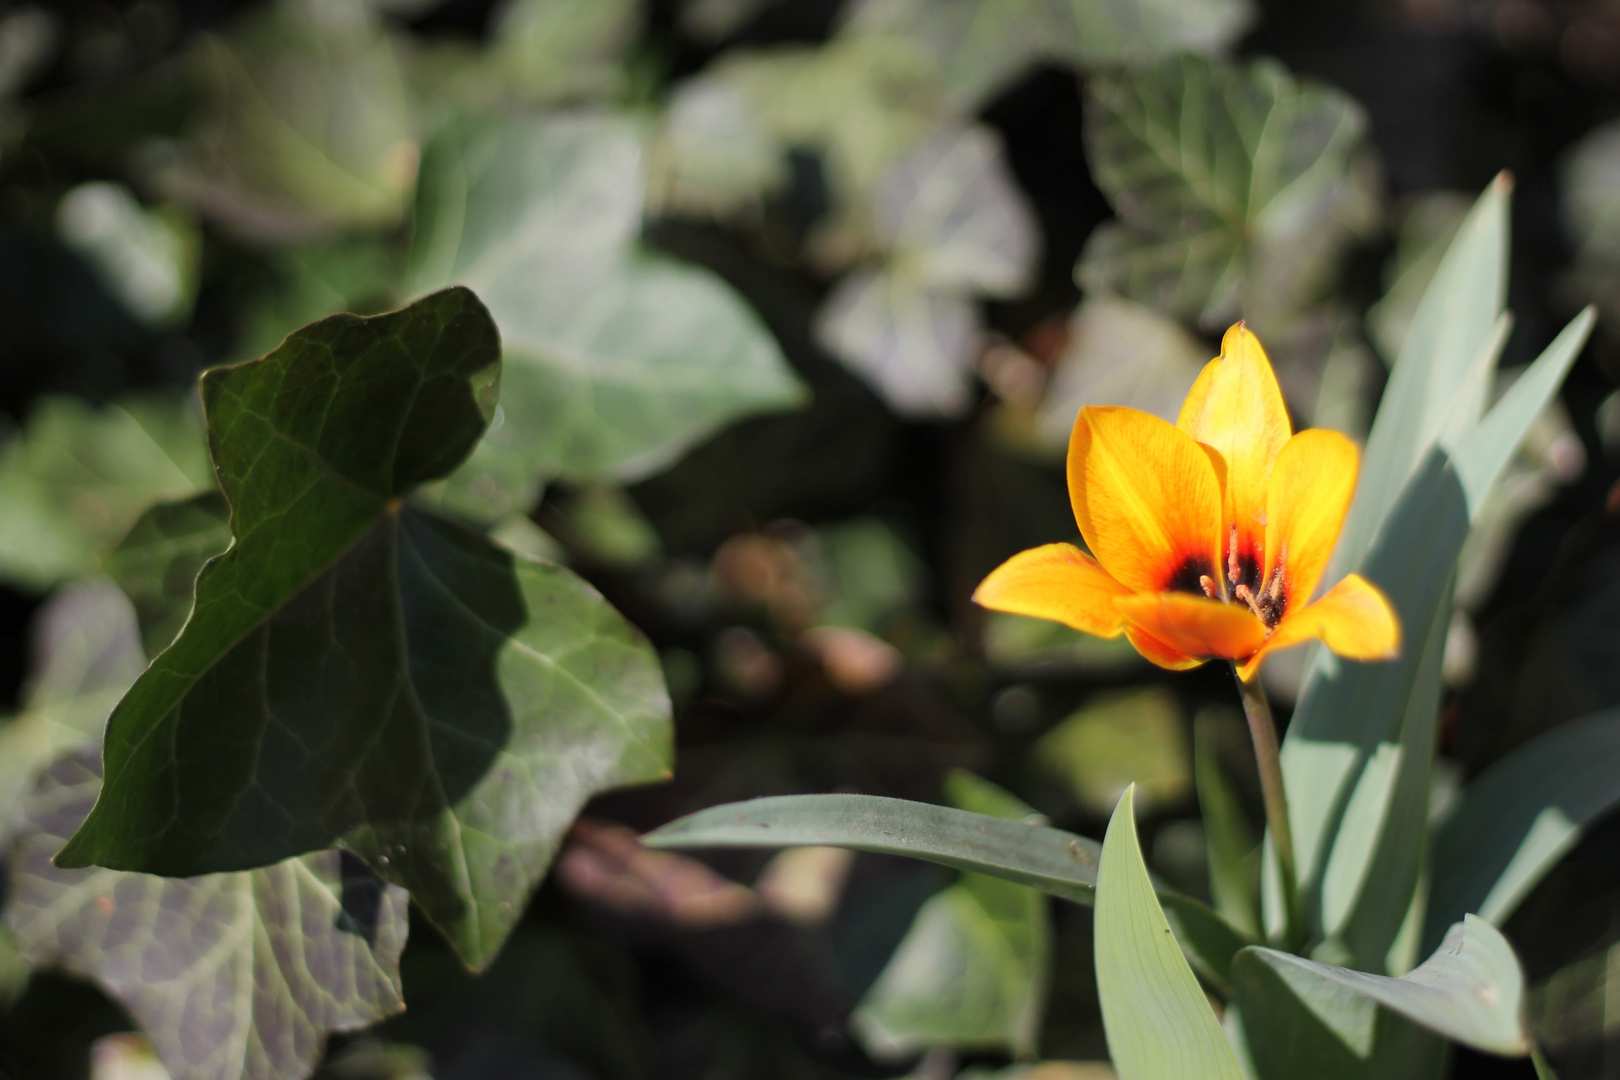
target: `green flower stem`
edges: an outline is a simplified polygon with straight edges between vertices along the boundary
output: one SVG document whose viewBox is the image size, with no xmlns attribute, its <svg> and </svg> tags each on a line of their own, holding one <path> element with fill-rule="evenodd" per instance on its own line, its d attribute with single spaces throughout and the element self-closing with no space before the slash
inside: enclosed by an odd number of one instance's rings
<svg viewBox="0 0 1620 1080">
<path fill-rule="evenodd" d="M 1237 681 L 1255 750 L 1267 820 L 1277 861 L 1285 911 L 1286 948 L 1296 950 L 1304 943 L 1303 909 L 1300 898 L 1291 827 L 1280 761 L 1279 743 L 1269 703 L 1258 678 L 1247 682 L 1240 677 Z"/>
</svg>

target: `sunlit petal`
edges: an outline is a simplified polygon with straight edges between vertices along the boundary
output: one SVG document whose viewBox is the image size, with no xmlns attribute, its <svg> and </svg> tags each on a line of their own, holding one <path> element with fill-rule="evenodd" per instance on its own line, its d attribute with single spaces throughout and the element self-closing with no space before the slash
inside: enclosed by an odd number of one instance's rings
<svg viewBox="0 0 1620 1080">
<path fill-rule="evenodd" d="M 1229 329 L 1223 338 L 1221 355 L 1207 364 L 1184 401 L 1177 426 L 1197 442 L 1210 446 L 1220 454 L 1227 467 L 1224 480 L 1223 527 L 1236 524 L 1240 534 L 1240 551 L 1253 552 L 1263 538 L 1268 480 L 1273 462 L 1292 433 L 1281 390 L 1259 340 L 1240 322 Z"/>
<path fill-rule="evenodd" d="M 1263 581 L 1269 581 L 1279 559 L 1285 559 L 1282 586 L 1286 600 L 1283 610 L 1307 604 L 1329 560 L 1356 485 L 1360 454 L 1354 444 L 1342 434 L 1324 429 L 1310 429 L 1292 437 L 1277 456 L 1267 494 Z"/>
<path fill-rule="evenodd" d="M 1265 625 L 1245 607 L 1183 593 L 1137 594 L 1116 600 L 1117 607 L 1132 626 L 1139 628 L 1161 643 L 1190 657 L 1245 659 L 1260 648 L 1266 637 Z"/>
<path fill-rule="evenodd" d="M 1126 637 L 1142 656 L 1157 666 L 1169 670 L 1177 671 L 1188 670 L 1199 666 L 1206 662 L 1205 658 L 1191 657 L 1177 651 L 1135 626 L 1127 625 L 1125 631 Z"/>
<path fill-rule="evenodd" d="M 1156 592 L 1171 588 L 1197 590 L 1200 575 L 1218 575 L 1220 551 L 1220 493 L 1215 470 L 1205 452 L 1183 432 L 1159 418 L 1129 408 L 1089 407 L 1080 410 L 1071 439 L 1068 460 L 1069 491 L 1079 529 L 1098 562 L 1119 582 L 1138 592 Z"/>
<path fill-rule="evenodd" d="M 1130 595 L 1130 590 L 1115 580 L 1091 557 L 1071 544 L 1051 544 L 1018 553 L 995 570 L 977 588 L 972 600 L 989 609 L 1057 621 L 1092 635 L 1109 638 L 1119 635 L 1124 622 L 1114 603 L 1117 597 Z"/>
<path fill-rule="evenodd" d="M 1401 642 L 1401 629 L 1397 615 L 1382 592 L 1361 576 L 1353 574 L 1346 577 L 1315 602 L 1289 613 L 1280 621 L 1264 644 L 1238 671 L 1246 682 L 1254 677 L 1265 657 L 1274 651 L 1318 638 L 1335 653 L 1356 660 L 1388 660 L 1398 655 Z"/>
</svg>

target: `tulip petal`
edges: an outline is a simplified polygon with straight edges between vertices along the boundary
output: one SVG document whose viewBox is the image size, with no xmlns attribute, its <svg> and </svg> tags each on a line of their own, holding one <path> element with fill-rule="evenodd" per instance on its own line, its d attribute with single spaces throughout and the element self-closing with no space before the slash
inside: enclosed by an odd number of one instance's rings
<svg viewBox="0 0 1620 1080">
<path fill-rule="evenodd" d="M 1354 443 L 1338 432 L 1311 428 L 1292 437 L 1277 456 L 1267 493 L 1263 581 L 1268 581 L 1286 545 L 1283 585 L 1285 592 L 1284 612 L 1289 606 L 1302 607 L 1309 601 L 1327 565 L 1354 492 L 1359 466 L 1359 453 Z"/>
<path fill-rule="evenodd" d="M 1158 417 L 1122 407 L 1085 407 L 1077 417 L 1069 448 L 1067 481 L 1078 526 L 1095 558 L 1117 581 L 1136 592 L 1158 592 L 1173 588 L 1197 592 L 1201 574 L 1219 578 L 1220 540 L 1220 491 L 1215 469 L 1206 453 L 1187 435 Z"/>
<path fill-rule="evenodd" d="M 1163 592 L 1155 594 L 1140 594 L 1116 600 L 1116 605 L 1129 623 L 1150 635 L 1159 642 L 1190 657 L 1239 659 L 1248 658 L 1266 641 L 1266 627 L 1247 607 L 1177 592 Z"/>
<path fill-rule="evenodd" d="M 1313 638 L 1320 638 L 1328 648 L 1339 655 L 1358 660 L 1388 660 L 1398 655 L 1401 642 L 1401 629 L 1397 615 L 1382 592 L 1358 574 L 1347 576 L 1318 600 L 1286 615 L 1261 647 L 1239 670 L 1239 676 L 1247 682 L 1255 676 L 1265 656 L 1276 650 L 1300 644 Z"/>
<path fill-rule="evenodd" d="M 985 578 L 973 595 L 973 600 L 988 609 L 1053 620 L 1098 637 L 1117 637 L 1123 627 L 1123 619 L 1114 604 L 1117 597 L 1130 595 L 1130 590 L 1111 577 L 1094 559 L 1073 545 L 1059 543 L 1027 550 L 1010 558 Z"/>
<path fill-rule="evenodd" d="M 1222 522 L 1223 531 L 1235 523 L 1239 531 L 1239 552 L 1253 556 L 1264 536 L 1268 481 L 1274 460 L 1292 433 L 1286 407 L 1271 365 L 1258 339 L 1241 322 L 1231 327 L 1223 337 L 1221 355 L 1207 364 L 1186 397 L 1176 425 L 1191 438 L 1216 450 L 1226 464 L 1223 491 Z"/>
<path fill-rule="evenodd" d="M 1187 670 L 1200 666 L 1207 661 L 1203 658 L 1191 657 L 1177 651 L 1135 626 L 1127 625 L 1125 631 L 1126 637 L 1142 656 L 1157 666 L 1168 670 L 1179 671 Z"/>
</svg>

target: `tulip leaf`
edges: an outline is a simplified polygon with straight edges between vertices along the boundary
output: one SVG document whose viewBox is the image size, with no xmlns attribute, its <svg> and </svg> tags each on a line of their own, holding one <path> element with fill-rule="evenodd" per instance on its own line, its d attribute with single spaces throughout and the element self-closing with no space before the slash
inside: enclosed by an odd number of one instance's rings
<svg viewBox="0 0 1620 1080">
<path fill-rule="evenodd" d="M 38 589 L 96 571 L 98 554 L 115 542 L 151 502 L 188 496 L 214 486 L 200 417 L 187 399 L 177 397 L 143 396 L 126 398 L 99 408 L 74 398 L 46 398 L 37 405 L 25 428 L 0 447 L 0 577 Z"/>
<path fill-rule="evenodd" d="M 517 557 L 487 539 L 403 503 L 417 485 L 452 471 L 477 442 L 493 405 L 499 343 L 488 315 L 469 291 L 449 288 L 396 313 L 365 319 L 339 315 L 299 331 L 266 359 L 208 373 L 202 382 L 216 466 L 230 505 L 234 543 L 198 574 L 192 617 L 113 712 L 106 739 L 107 783 L 99 801 L 57 862 L 180 876 L 254 868 L 341 842 L 411 895 L 470 965 L 486 964 L 516 920 L 577 808 L 598 789 L 665 776 L 669 750 L 668 703 L 652 651 L 593 590 L 564 569 Z"/>
<path fill-rule="evenodd" d="M 11 837 L 11 876 L 4 923 L 28 965 L 60 967 L 100 985 L 140 1023 L 173 1080 L 303 1080 L 317 1065 L 328 1032 L 363 1028 L 404 1008 L 398 964 L 408 929 L 406 891 L 382 882 L 354 857 L 327 850 L 254 870 L 177 879 L 102 869 L 62 869 L 50 858 L 90 808 L 100 785 L 95 752 L 89 750 L 62 758 L 48 770 L 27 803 L 25 819 Z"/>
<path fill-rule="evenodd" d="M 1365 117 L 1357 103 L 1337 90 L 1293 77 L 1272 60 L 1237 66 L 1185 54 L 1088 80 L 1086 147 L 1093 174 L 1120 219 L 1093 232 L 1076 272 L 1087 292 L 1108 291 L 1215 330 L 1241 315 L 1291 311 L 1313 300 L 1328 280 L 1344 244 L 1375 221 L 1376 202 L 1367 172 L 1356 163 L 1364 151 Z"/>
<path fill-rule="evenodd" d="M 1160 907 L 1137 841 L 1132 788 L 1126 790 L 1111 818 L 1103 846 L 1103 858 L 1096 891 L 1094 950 L 1099 999 L 1112 1063 L 1121 1080 L 1154 1080 L 1167 1077 L 1240 1079 L 1244 1074 Z"/>
<path fill-rule="evenodd" d="M 448 505 L 487 521 L 528 508 L 545 480 L 638 480 L 666 466 L 699 440 L 741 415 L 801 405 L 805 394 L 763 324 L 727 286 L 706 270 L 633 250 L 642 201 L 640 139 L 630 123 L 591 115 L 550 118 L 490 117 L 453 123 L 431 142 L 424 156 L 411 261 L 411 291 L 418 293 L 452 282 L 477 289 L 501 330 L 504 365 L 502 406 L 484 442 L 449 484 Z"/>
<path fill-rule="evenodd" d="M 988 98 L 1030 67 L 1042 63 L 1073 63 L 1085 68 L 1112 67 L 1125 62 L 1140 63 L 1180 51 L 1218 53 L 1250 23 L 1255 10 L 1247 0 L 1141 0 L 1127 5 L 1087 0 L 861 0 L 848 17 L 848 33 L 907 35 L 925 47 L 942 69 L 950 103 L 966 113 L 978 110 Z"/>
<path fill-rule="evenodd" d="M 383 227 L 399 222 L 405 210 L 419 155 L 408 93 L 396 48 L 376 21 L 319 5 L 278 4 L 240 23 L 228 37 L 205 37 L 192 58 L 204 100 L 194 116 L 177 160 L 160 171 L 160 184 L 239 233 L 256 239 L 282 242 L 313 239 L 348 228 Z"/>
<path fill-rule="evenodd" d="M 1004 879 L 965 873 L 960 881 L 932 897 L 919 910 L 909 931 L 850 1019 L 867 1052 L 882 1057 L 908 1056 L 935 1046 L 1004 1049 L 1021 1058 L 1035 1053 L 1050 972 L 1050 930 L 1046 899 L 1040 892 Z M 961 808 L 1015 820 L 1031 818 L 1035 812 L 1002 789 L 960 769 L 946 777 L 946 796 Z"/>
<path fill-rule="evenodd" d="M 1320 963 L 1275 950 L 1256 947 L 1241 952 L 1233 967 L 1240 987 L 1248 977 L 1246 968 L 1253 963 L 1269 967 L 1305 1001 L 1336 999 L 1344 989 L 1446 1037 L 1484 1051 L 1507 1056 L 1523 1056 L 1529 1052 L 1530 1041 L 1523 1017 L 1524 979 L 1519 963 L 1508 941 L 1486 921 L 1471 915 L 1451 927 L 1440 947 L 1424 963 L 1398 979 Z"/>
<path fill-rule="evenodd" d="M 1484 408 L 1492 366 L 1479 360 L 1492 350 L 1498 319 L 1505 304 L 1510 183 L 1501 176 L 1485 190 L 1454 235 L 1409 322 L 1364 453 L 1355 499 L 1343 527 L 1334 555 L 1334 579 L 1361 564 L 1381 525 L 1389 516 L 1407 482 L 1442 435 L 1448 420 L 1461 411 L 1461 420 L 1475 422 Z"/>
<path fill-rule="evenodd" d="M 1389 952 L 1409 908 L 1422 860 L 1424 832 L 1412 824 L 1425 818 L 1441 686 L 1440 674 L 1455 568 L 1472 520 L 1529 426 L 1553 395 L 1590 331 L 1590 314 L 1582 314 L 1553 342 L 1502 400 L 1481 418 L 1492 365 L 1503 341 L 1500 266 L 1506 214 L 1505 190 L 1499 183 L 1488 190 L 1448 250 L 1407 332 L 1406 343 L 1427 342 L 1431 352 L 1402 352 L 1369 441 L 1370 483 L 1375 487 L 1408 468 L 1398 497 L 1369 531 L 1371 540 L 1359 562 L 1350 564 L 1385 590 L 1402 621 L 1405 638 L 1400 659 L 1384 664 L 1346 663 L 1320 650 L 1309 672 L 1283 751 L 1284 776 L 1290 791 L 1296 850 L 1313 932 L 1329 942 L 1320 955 L 1366 971 L 1401 965 Z M 1278 917 L 1273 878 L 1266 892 L 1269 925 Z M 1403 464 L 1414 451 L 1416 468 Z"/>
<path fill-rule="evenodd" d="M 146 666 L 133 609 L 121 590 L 104 579 L 92 579 L 63 587 L 51 596 L 34 620 L 32 635 L 36 670 L 32 673 L 20 714 L 0 722 L 0 833 L 4 833 L 38 773 L 61 755 L 97 738 L 109 713 Z"/>
<path fill-rule="evenodd" d="M 830 794 L 765 797 L 701 810 L 660 827 L 641 838 L 648 847 L 669 849 L 828 846 L 906 856 L 1012 881 L 1076 903 L 1093 904 L 1100 846 L 1096 841 L 1044 825 L 1020 822 L 935 805 L 877 796 Z M 1204 904 L 1163 887 L 1159 895 L 1180 930 L 1178 938 L 1212 980 L 1225 982 L 1233 955 L 1252 941 L 1229 925 Z"/>
<path fill-rule="evenodd" d="M 228 549 L 232 536 L 229 523 L 229 506 L 223 494 L 212 490 L 187 500 L 156 504 L 138 519 L 120 543 L 103 560 L 105 568 L 133 604 L 140 623 L 141 642 L 147 656 L 155 656 L 172 643 L 190 613 L 195 581 L 205 562 Z"/>
<path fill-rule="evenodd" d="M 1551 730 L 1503 757 L 1465 789 L 1460 802 L 1439 827 L 1432 844 L 1432 874 L 1424 943 L 1431 946 L 1450 921 L 1467 911 L 1500 926 L 1544 874 L 1577 842 L 1586 826 L 1620 802 L 1620 711 L 1610 710 Z"/>
</svg>

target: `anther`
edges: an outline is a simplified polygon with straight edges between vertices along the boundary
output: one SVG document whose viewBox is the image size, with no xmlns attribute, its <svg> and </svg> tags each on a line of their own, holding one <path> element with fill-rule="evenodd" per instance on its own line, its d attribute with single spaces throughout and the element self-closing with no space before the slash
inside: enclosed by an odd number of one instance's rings
<svg viewBox="0 0 1620 1080">
<path fill-rule="evenodd" d="M 1200 575 L 1199 583 L 1206 597 L 1213 599 L 1217 599 L 1214 580 L 1208 575 Z"/>
<path fill-rule="evenodd" d="M 1227 576 L 1229 583 L 1236 585 L 1240 582 L 1241 570 L 1238 555 L 1238 532 L 1235 522 L 1230 528 L 1227 561 Z"/>
<path fill-rule="evenodd" d="M 1247 585 L 1239 583 L 1235 588 L 1234 593 L 1238 599 L 1244 602 L 1255 616 L 1265 623 L 1265 619 L 1258 603 L 1252 592 Z"/>
</svg>

